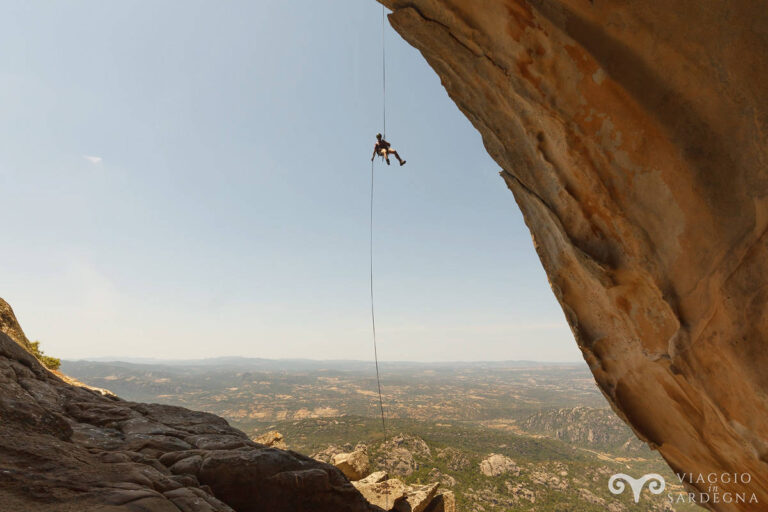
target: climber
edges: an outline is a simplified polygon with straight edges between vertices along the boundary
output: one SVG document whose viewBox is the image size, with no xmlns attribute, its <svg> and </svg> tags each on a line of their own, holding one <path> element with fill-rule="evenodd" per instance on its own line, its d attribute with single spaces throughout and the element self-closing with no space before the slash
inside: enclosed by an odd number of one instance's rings
<svg viewBox="0 0 768 512">
<path fill-rule="evenodd" d="M 390 143 L 383 139 L 382 134 L 378 133 L 376 137 L 378 141 L 375 143 L 373 155 L 370 161 L 373 161 L 375 156 L 378 155 L 384 157 L 386 161 L 387 165 L 390 165 L 389 155 L 392 154 L 396 157 L 399 162 L 401 166 L 406 164 L 406 160 L 401 159 L 399 155 L 396 150 L 392 149 Z"/>
</svg>

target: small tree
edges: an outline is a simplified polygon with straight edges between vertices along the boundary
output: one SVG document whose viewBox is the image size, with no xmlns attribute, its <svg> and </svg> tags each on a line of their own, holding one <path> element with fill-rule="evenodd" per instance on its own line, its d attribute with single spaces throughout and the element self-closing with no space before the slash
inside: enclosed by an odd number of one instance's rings
<svg viewBox="0 0 768 512">
<path fill-rule="evenodd" d="M 30 344 L 31 346 L 31 352 L 43 365 L 49 369 L 54 370 L 58 370 L 61 364 L 61 362 L 59 358 L 50 357 L 45 355 L 43 351 L 39 347 L 40 343 L 39 341 L 35 341 Z"/>
</svg>

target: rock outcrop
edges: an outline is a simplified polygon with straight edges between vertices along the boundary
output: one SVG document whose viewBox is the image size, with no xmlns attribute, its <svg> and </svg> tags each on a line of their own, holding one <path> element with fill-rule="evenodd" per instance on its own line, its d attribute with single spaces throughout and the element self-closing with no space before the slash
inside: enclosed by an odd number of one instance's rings
<svg viewBox="0 0 768 512">
<path fill-rule="evenodd" d="M 398 479 L 389 479 L 386 472 L 376 472 L 361 480 L 352 483 L 356 489 L 373 505 L 385 510 L 392 510 L 394 506 L 406 496 L 407 490 L 405 483 Z"/>
<path fill-rule="evenodd" d="M 284 436 L 279 432 L 273 430 L 252 438 L 253 441 L 257 443 L 265 446 L 277 448 L 282 449 L 287 449 L 287 446 L 284 440 Z"/>
<path fill-rule="evenodd" d="M 518 422 L 519 426 L 525 431 L 550 436 L 568 443 L 591 446 L 599 450 L 604 450 L 618 447 L 627 452 L 640 452 L 647 451 L 646 445 L 636 438 L 626 425 L 609 409 L 598 409 L 586 407 L 551 409 L 538 412 Z"/>
<path fill-rule="evenodd" d="M 392 474 L 403 476 L 409 476 L 420 467 L 414 455 L 425 457 L 431 457 L 430 449 L 426 443 L 419 437 L 405 434 L 399 434 L 390 439 L 382 445 L 381 450 L 376 459 L 376 465 L 380 467 L 384 468 Z"/>
<path fill-rule="evenodd" d="M 454 493 L 450 491 L 444 491 L 442 492 L 438 492 L 425 510 L 425 512 L 456 512 L 457 510 L 456 501 Z"/>
<path fill-rule="evenodd" d="M 376 455 L 373 467 L 378 470 L 370 474 L 372 464 L 368 455 L 368 446 L 359 443 L 353 450 L 350 444 L 341 447 L 333 445 L 312 455 L 318 461 L 329 462 L 344 473 L 354 486 L 371 505 L 391 512 L 455 512 L 456 508 L 455 497 L 451 491 L 440 491 L 440 486 L 454 486 L 457 482 L 452 476 L 443 474 L 435 467 L 428 473 L 426 486 L 421 479 L 407 483 L 401 478 L 412 475 L 415 469 L 420 467 L 416 460 L 422 461 L 431 460 L 432 453 L 428 444 L 417 435 L 399 434 L 369 449 Z M 452 453 L 456 449 L 445 449 Z"/>
<path fill-rule="evenodd" d="M 403 499 L 396 504 L 393 510 L 396 512 L 423 512 L 432 502 L 436 495 L 439 484 L 434 483 L 427 485 L 408 486 L 404 499 Z"/>
<path fill-rule="evenodd" d="M 672 0 L 668 2 L 601 0 L 489 0 L 479 3 L 456 0 L 382 0 L 392 11 L 390 23 L 434 68 L 452 99 L 480 132 L 488 152 L 502 168 L 502 176 L 520 206 L 551 285 L 600 388 L 619 415 L 679 473 L 750 473 L 750 484 L 720 482 L 720 492 L 754 493 L 762 508 L 768 501 L 768 355 L 765 349 L 768 321 L 765 277 L 768 262 L 768 8 L 754 0 Z M 719 510 L 750 510 L 755 504 L 710 504 Z"/>
<path fill-rule="evenodd" d="M 12 308 L 8 302 L 0 297 L 0 332 L 4 333 L 15 342 L 28 351 L 34 353 L 34 347 L 25 334 Z M 86 385 L 78 380 L 64 374 L 57 370 L 48 370 L 65 382 L 69 384 L 99 392 L 100 394 L 114 396 L 111 391 Z"/>
<path fill-rule="evenodd" d="M 331 462 L 337 468 L 351 481 L 361 480 L 367 476 L 370 472 L 370 463 L 369 458 L 365 450 L 358 449 L 349 453 L 342 453 L 334 455 Z"/>
<path fill-rule="evenodd" d="M 483 475 L 493 477 L 508 474 L 520 475 L 520 469 L 514 461 L 508 457 L 500 454 L 491 454 L 479 463 L 479 470 Z"/>
<path fill-rule="evenodd" d="M 20 325 L 12 308 L 8 302 L 1 298 L 0 299 L 0 332 L 5 334 L 18 344 L 25 348 L 27 350 L 31 350 L 32 346 Z"/>
<path fill-rule="evenodd" d="M 453 447 L 449 447 L 436 450 L 436 457 L 441 460 L 445 461 L 449 469 L 456 471 L 460 471 L 470 466 L 470 461 L 465 453 Z"/>
<path fill-rule="evenodd" d="M 373 512 L 377 509 L 369 504 L 338 469 L 299 454 L 258 444 L 217 416 L 171 406 L 128 402 L 82 387 L 67 384 L 42 366 L 30 353 L 4 333 L 0 333 L 0 506 L 4 512 L 43 510 L 50 512 L 171 512 L 328 511 Z"/>
<path fill-rule="evenodd" d="M 386 471 L 378 471 L 360 480 L 352 482 L 355 488 L 373 505 L 387 511 L 398 512 L 423 512 L 429 509 L 435 512 L 455 512 L 455 499 L 453 493 L 449 491 L 438 493 L 439 483 L 433 483 L 426 485 L 407 485 L 399 479 L 389 479 Z"/>
<path fill-rule="evenodd" d="M 433 468 L 427 475 L 427 480 L 433 482 L 439 482 L 441 486 L 451 488 L 455 486 L 457 482 L 455 478 L 448 474 L 443 473 L 437 468 Z"/>
</svg>

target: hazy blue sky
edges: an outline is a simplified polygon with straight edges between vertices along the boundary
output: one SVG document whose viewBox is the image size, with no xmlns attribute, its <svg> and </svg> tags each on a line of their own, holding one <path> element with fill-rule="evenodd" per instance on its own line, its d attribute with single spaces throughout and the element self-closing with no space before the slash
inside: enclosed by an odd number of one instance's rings
<svg viewBox="0 0 768 512">
<path fill-rule="evenodd" d="M 381 129 L 380 8 L 373 0 L 220 2 L 71 1 L 63 2 L 4 2 L 0 8 L 0 180 L 3 193 L 3 248 L 0 252 L 0 294 L 14 306 L 26 332 L 52 354 L 68 358 L 105 356 L 198 357 L 225 355 L 367 359 L 371 357 L 368 287 L 369 160 L 375 133 Z M 388 138 L 409 162 L 404 168 L 377 163 L 375 238 L 376 299 L 381 358 L 391 360 L 486 360 L 495 359 L 580 360 L 579 353 L 546 280 L 519 212 L 475 130 L 456 108 L 425 61 L 388 27 Z"/>
</svg>

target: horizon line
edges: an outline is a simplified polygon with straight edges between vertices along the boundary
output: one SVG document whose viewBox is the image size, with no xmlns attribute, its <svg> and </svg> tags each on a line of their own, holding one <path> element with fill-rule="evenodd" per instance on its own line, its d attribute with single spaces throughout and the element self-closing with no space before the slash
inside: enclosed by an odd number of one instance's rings
<svg viewBox="0 0 768 512">
<path fill-rule="evenodd" d="M 143 362 L 178 362 L 189 363 L 222 360 L 251 360 L 281 362 L 306 362 L 329 363 L 343 362 L 348 363 L 367 363 L 374 364 L 374 360 L 362 359 L 323 359 L 301 358 L 268 358 L 248 356 L 227 355 L 225 356 L 217 356 L 185 359 L 181 358 L 160 358 L 129 356 L 105 356 L 78 358 L 61 358 L 62 362 L 98 362 L 102 363 L 113 362 L 134 363 L 138 361 Z M 430 361 L 408 360 L 379 360 L 380 363 L 439 364 L 454 364 L 461 363 L 465 364 L 512 363 L 520 363 L 546 365 L 563 365 L 586 364 L 584 360 L 564 361 L 546 361 L 526 359 L 501 359 L 499 360 L 446 360 Z"/>
</svg>

